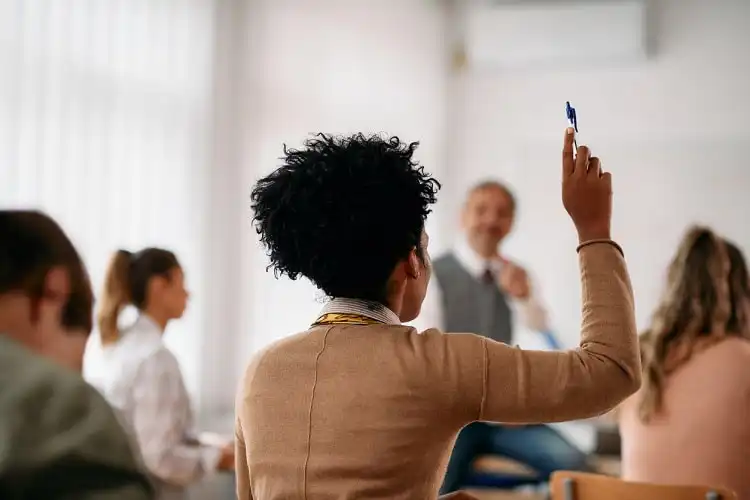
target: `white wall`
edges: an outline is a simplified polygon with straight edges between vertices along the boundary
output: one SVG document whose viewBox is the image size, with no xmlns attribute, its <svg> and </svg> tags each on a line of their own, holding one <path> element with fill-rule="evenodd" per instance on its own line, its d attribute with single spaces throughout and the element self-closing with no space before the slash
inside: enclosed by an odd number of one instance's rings
<svg viewBox="0 0 750 500">
<path fill-rule="evenodd" d="M 480 177 L 503 177 L 513 183 L 521 200 L 517 234 L 507 243 L 509 252 L 530 264 L 538 278 L 558 329 L 570 345 L 576 341 L 580 309 L 574 231 L 559 202 L 559 145 L 564 125 L 563 102 L 570 99 L 579 110 L 582 141 L 589 142 L 615 176 L 615 235 L 625 247 L 633 276 L 640 322 L 643 326 L 658 293 L 664 267 L 684 226 L 694 220 L 710 223 L 749 249 L 750 227 L 741 220 L 750 205 L 744 195 L 750 176 L 745 165 L 750 136 L 745 120 L 750 114 L 750 61 L 745 52 L 750 43 L 750 3 L 741 1 L 660 0 L 656 4 L 656 53 L 652 60 L 624 67 L 587 67 L 563 72 L 539 70 L 508 74 L 473 71 L 449 77 L 445 64 L 455 15 L 432 0 L 315 0 L 215 0 L 193 25 L 202 38 L 217 33 L 214 41 L 193 36 L 194 54 L 173 59 L 183 78 L 165 80 L 195 90 L 194 108 L 180 103 L 181 114 L 171 112 L 161 94 L 139 86 L 137 79 L 107 80 L 101 72 L 73 74 L 78 65 L 51 65 L 55 71 L 43 74 L 20 58 L 13 29 L 2 31 L 0 53 L 6 68 L 23 68 L 0 80 L 0 95 L 7 105 L 0 115 L 0 143 L 6 146 L 0 171 L 9 187 L 31 175 L 24 165 L 64 165 L 70 169 L 1 193 L 2 204 L 36 204 L 57 210 L 85 254 L 99 283 L 108 251 L 118 245 L 164 244 L 175 247 L 187 265 L 196 300 L 191 314 L 168 336 L 183 363 L 191 390 L 208 413 L 230 409 L 238 374 L 254 351 L 276 339 L 305 328 L 320 307 L 311 285 L 274 279 L 250 223 L 249 192 L 254 182 L 277 166 L 283 142 L 298 146 L 310 132 L 386 132 L 422 142 L 418 157 L 445 185 L 429 224 L 434 252 L 445 248 L 457 234 L 454 223 L 464 190 Z M 125 178 L 107 175 L 121 198 L 100 198 L 78 201 L 72 171 L 89 179 L 103 176 L 99 166 L 131 169 Z M 124 233 L 113 225 L 92 226 L 83 220 L 112 221 L 112 214 L 88 207 L 97 202 L 116 211 L 141 184 L 148 185 L 148 200 L 166 200 L 168 205 L 140 202 Z M 166 153 L 104 141 L 103 134 L 113 130 L 152 144 L 165 144 L 148 128 L 158 126 L 180 138 Z M 65 154 L 58 154 L 53 138 L 70 131 L 79 111 L 89 118 L 85 132 L 66 142 Z M 76 101 L 64 97 L 78 87 L 72 81 L 57 86 L 53 77 L 71 74 L 111 93 L 75 90 Z M 35 134 L 38 112 L 20 113 L 24 103 L 45 102 L 51 117 L 36 128 L 56 133 Z M 149 113 L 160 119 L 144 118 L 145 127 L 111 122 L 124 113 Z M 126 43 L 131 64 L 163 53 Z M 89 48 L 96 63 L 102 44 L 86 45 L 80 38 L 71 38 L 60 50 Z M 44 43 L 52 47 L 59 30 L 50 31 Z M 175 89 L 175 99 L 193 94 Z M 197 10 L 209 4 L 190 0 Z M 158 170 L 158 182 L 145 183 Z M 163 107 L 148 105 L 155 98 Z"/>
<path fill-rule="evenodd" d="M 214 2 L 187 0 L 172 2 L 134 0 L 113 5 L 106 2 L 25 0 L 16 2 L 0 1 L 0 207 L 41 208 L 58 220 L 79 249 L 86 262 L 95 287 L 99 292 L 109 257 L 118 248 L 135 250 L 148 246 L 161 246 L 175 250 L 187 272 L 187 281 L 194 294 L 184 319 L 169 326 L 166 339 L 180 360 L 188 387 L 199 405 L 204 371 L 212 369 L 201 351 L 211 317 L 205 312 L 211 288 L 204 264 L 208 254 L 206 228 L 211 222 L 206 188 L 214 172 L 211 160 L 211 88 L 214 40 Z"/>
<path fill-rule="evenodd" d="M 241 77 L 244 70 L 242 45 L 243 21 L 241 16 L 243 0 L 216 0 L 213 19 L 215 31 L 212 76 L 212 144 L 211 173 L 203 187 L 207 194 L 206 219 L 211 222 L 205 228 L 204 262 L 205 276 L 203 292 L 206 315 L 202 327 L 199 348 L 202 364 L 201 374 L 197 390 L 200 395 L 200 417 L 211 422 L 220 414 L 229 412 L 233 406 L 236 379 L 235 348 L 241 337 L 240 323 L 243 307 L 240 297 L 242 252 L 239 243 L 241 235 L 247 224 L 247 217 L 242 178 L 241 152 L 242 142 L 240 126 L 243 121 L 238 104 L 242 97 Z"/>
<path fill-rule="evenodd" d="M 555 327 L 568 345 L 576 343 L 580 318 L 580 290 L 575 252 L 576 236 L 559 199 L 560 144 L 565 125 L 564 104 L 569 99 L 578 110 L 581 143 L 588 143 L 613 174 L 615 195 L 613 235 L 625 248 L 635 290 L 639 326 L 645 326 L 657 298 L 666 265 L 685 227 L 692 222 L 708 223 L 750 251 L 750 229 L 746 215 L 750 209 L 750 169 L 748 164 L 750 100 L 750 2 L 739 0 L 661 0 L 652 4 L 656 54 L 648 61 L 615 67 L 590 67 L 582 60 L 580 67 L 566 71 L 538 69 L 510 74 L 482 72 L 474 68 L 453 77 L 449 140 L 452 147 L 450 168 L 451 196 L 442 199 L 446 212 L 457 211 L 464 189 L 482 177 L 504 178 L 513 185 L 521 202 L 515 235 L 507 242 L 507 251 L 532 267 L 551 310 Z"/>
<path fill-rule="evenodd" d="M 202 421 L 231 410 L 238 375 L 253 351 L 280 337 L 307 328 L 320 306 L 310 284 L 274 280 L 250 223 L 249 192 L 254 182 L 277 166 L 284 142 L 297 146 L 312 132 L 350 133 L 356 131 L 393 133 L 409 141 L 420 140 L 419 159 L 439 178 L 445 172 L 445 111 L 447 98 L 444 37 L 446 17 L 438 1 L 396 0 L 375 3 L 365 0 L 183 0 L 167 3 L 144 0 L 110 6 L 77 0 L 76 16 L 68 16 L 55 4 L 38 0 L 1 3 L 0 35 L 0 175 L 0 206 L 39 206 L 61 220 L 84 255 L 98 289 L 108 257 L 118 246 L 134 249 L 153 244 L 174 248 L 185 266 L 193 298 L 186 318 L 170 325 L 166 339 L 178 357 Z M 440 213 L 429 221 L 435 243 L 440 246 Z"/>
<path fill-rule="evenodd" d="M 238 370 L 245 367 L 250 353 L 279 338 L 305 329 L 314 319 L 321 306 L 320 298 L 309 283 L 275 279 L 272 272 L 266 272 L 267 258 L 257 243 L 257 236 L 250 226 L 249 191 L 256 180 L 278 166 L 283 143 L 298 147 L 310 133 L 384 132 L 397 135 L 406 141 L 421 140 L 418 156 L 430 172 L 440 177 L 446 166 L 443 162 L 445 133 L 446 81 L 443 12 L 436 3 L 417 0 L 395 0 L 376 2 L 361 0 L 324 0 L 313 2 L 293 0 L 269 0 L 249 3 L 246 13 L 246 70 L 243 86 L 243 179 L 246 223 L 242 233 L 242 325 L 240 329 L 241 346 L 237 346 Z M 435 241 L 440 245 L 440 213 L 429 221 Z"/>
</svg>

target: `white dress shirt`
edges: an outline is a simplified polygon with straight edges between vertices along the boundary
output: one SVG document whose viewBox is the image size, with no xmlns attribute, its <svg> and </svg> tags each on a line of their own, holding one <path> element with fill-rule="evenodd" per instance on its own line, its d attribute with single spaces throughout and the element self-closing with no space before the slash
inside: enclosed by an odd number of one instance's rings
<svg viewBox="0 0 750 500">
<path fill-rule="evenodd" d="M 513 313 L 513 322 L 512 327 L 513 343 L 520 345 L 525 348 L 550 348 L 545 339 L 539 339 L 537 333 L 549 333 L 546 311 L 538 299 L 539 295 L 536 286 L 531 285 L 531 296 L 524 300 L 518 300 L 506 295 L 510 307 Z M 430 281 L 425 299 L 419 316 L 409 324 L 421 331 L 431 328 L 438 328 L 445 331 L 442 291 L 437 279 L 434 275 Z M 461 266 L 470 274 L 480 280 L 489 268 L 498 280 L 503 263 L 497 260 L 487 260 L 476 254 L 464 240 L 453 248 L 453 253 Z"/>
<path fill-rule="evenodd" d="M 89 357 L 84 368 L 84 377 L 102 393 L 123 419 L 123 424 L 132 434 L 140 449 L 145 465 L 156 481 L 160 500 L 185 498 L 185 488 L 216 468 L 221 455 L 221 448 L 199 445 L 193 427 L 193 412 L 177 359 L 163 342 L 161 329 L 151 318 L 142 314 L 130 328 L 125 329 L 117 342 L 103 347 L 94 345 L 89 347 L 100 351 Z"/>
</svg>

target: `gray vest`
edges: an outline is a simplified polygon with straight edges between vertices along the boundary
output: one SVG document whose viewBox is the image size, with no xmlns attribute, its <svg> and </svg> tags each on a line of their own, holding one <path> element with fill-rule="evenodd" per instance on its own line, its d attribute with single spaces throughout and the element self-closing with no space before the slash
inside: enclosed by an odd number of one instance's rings
<svg viewBox="0 0 750 500">
<path fill-rule="evenodd" d="M 506 298 L 497 285 L 493 283 L 484 283 L 472 275 L 463 267 L 451 252 L 433 261 L 434 276 L 438 281 L 442 294 L 445 328 L 449 332 L 464 332 L 475 333 L 507 344 L 511 344 L 512 326 L 512 312 Z"/>
</svg>

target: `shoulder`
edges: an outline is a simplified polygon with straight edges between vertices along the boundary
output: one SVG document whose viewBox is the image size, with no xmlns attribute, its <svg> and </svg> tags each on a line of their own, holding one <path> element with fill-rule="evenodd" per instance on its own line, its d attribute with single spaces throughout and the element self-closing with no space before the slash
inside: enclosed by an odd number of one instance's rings
<svg viewBox="0 0 750 500">
<path fill-rule="evenodd" d="M 174 354 L 165 346 L 161 347 L 150 352 L 139 360 L 137 368 L 137 375 L 151 377 L 157 375 L 181 378 L 181 371 L 179 362 Z"/>
<path fill-rule="evenodd" d="M 86 425 L 101 429 L 118 428 L 118 422 L 112 409 L 105 399 L 96 389 L 86 382 L 76 373 L 61 370 L 53 374 L 49 373 L 56 378 L 47 384 L 39 386 L 34 399 L 44 396 L 50 388 L 56 394 L 48 399 L 46 407 L 52 415 L 57 415 L 60 428 L 73 429 L 77 424 Z"/>
<path fill-rule="evenodd" d="M 247 363 L 235 393 L 235 411 L 238 423 L 248 418 L 248 412 L 257 407 L 252 403 L 257 400 L 259 394 L 278 393 L 278 386 L 291 387 L 297 387 L 300 383 L 299 378 L 305 376 L 304 369 L 322 350 L 325 335 L 313 335 L 313 331 L 307 331 L 274 342 L 256 351 Z"/>
<path fill-rule="evenodd" d="M 706 355 L 721 361 L 723 366 L 735 366 L 744 370 L 750 365 L 750 340 L 733 336 L 725 339 L 717 343 L 706 351 Z"/>
<path fill-rule="evenodd" d="M 160 346 L 147 354 L 141 359 L 141 364 L 158 365 L 170 367 L 179 367 L 179 362 L 177 358 L 171 350 L 165 346 Z"/>
<path fill-rule="evenodd" d="M 746 390 L 750 389 L 750 352 L 750 341 L 731 335 L 693 354 L 681 369 L 679 373 L 689 374 L 695 380 L 711 380 L 714 385 L 728 388 L 732 387 L 738 390 Z"/>
<path fill-rule="evenodd" d="M 57 404 L 64 404 L 73 396 L 79 397 L 91 393 L 96 394 L 96 390 L 87 384 L 79 374 L 61 366 L 39 355 L 12 341 L 3 341 L 0 350 L 0 373 L 3 377 L 13 381 L 12 387 L 4 388 L 0 395 L 5 403 L 15 403 L 18 408 L 24 408 L 29 405 L 33 406 L 41 402 Z"/>
<path fill-rule="evenodd" d="M 259 371 L 265 368 L 291 359 L 301 352 L 309 352 L 315 342 L 311 335 L 311 331 L 306 331 L 282 339 L 274 342 L 264 347 L 253 354 L 245 369 L 242 381 L 244 386 L 251 384 Z"/>
<path fill-rule="evenodd" d="M 179 386 L 182 382 L 182 374 L 179 362 L 174 354 L 165 345 L 161 345 L 120 357 L 118 364 L 120 368 L 117 384 L 121 385 L 125 383 L 132 388 L 152 388 L 163 387 L 166 383 L 171 387 Z"/>
<path fill-rule="evenodd" d="M 137 371 L 144 365 L 163 363 L 170 366 L 177 364 L 177 360 L 165 344 L 162 338 L 161 333 L 144 324 L 140 318 L 133 324 L 124 329 L 121 336 L 116 342 L 102 346 L 97 354 L 104 365 L 111 363 L 126 371 Z M 103 366 L 99 367 L 107 369 Z"/>
<path fill-rule="evenodd" d="M 734 350 L 741 356 L 746 357 L 750 356 L 750 339 L 748 339 L 736 336 L 729 337 L 721 343 Z"/>
<path fill-rule="evenodd" d="M 476 419 L 479 412 L 479 402 L 485 389 L 488 361 L 488 344 L 495 343 L 475 334 L 469 333 L 445 333 L 434 327 L 418 334 L 414 331 L 411 338 L 411 351 L 417 352 L 416 361 L 417 368 L 430 391 L 440 401 L 447 404 L 468 420 Z"/>
<path fill-rule="evenodd" d="M 62 367 L 17 345 L 7 344 L 0 339 L 0 380 L 12 381 L 9 387 L 4 386 L 0 394 L 3 416 L 0 420 L 0 434 L 4 436 L 3 447 L 9 452 L 0 458 L 0 469 L 28 470 L 33 469 L 35 474 L 39 471 L 52 469 L 73 459 L 89 468 L 91 474 L 108 474 L 113 472 L 133 478 L 133 485 L 140 484 L 143 491 L 149 491 L 148 483 L 142 474 L 131 441 L 111 407 L 97 390 L 83 380 L 80 374 Z"/>
<path fill-rule="evenodd" d="M 488 339 L 473 333 L 447 333 L 435 328 L 431 328 L 418 333 L 418 337 L 425 348 L 430 350 L 437 358 L 441 355 L 449 357 L 460 357 L 464 355 L 473 356 L 483 353 L 486 348 L 486 342 Z"/>
<path fill-rule="evenodd" d="M 3 348 L 0 372 L 19 382 L 10 390 L 2 390 L 3 405 L 18 413 L 19 418 L 15 420 L 20 439 L 26 441 L 31 436 L 35 436 L 34 441 L 41 442 L 51 435 L 55 435 L 61 431 L 72 433 L 79 433 L 79 437 L 96 432 L 111 431 L 116 439 L 121 430 L 113 411 L 100 393 L 90 385 L 77 373 L 56 365 L 37 355 Z M 14 355 L 12 362 L 6 362 L 9 354 Z M 40 406 L 45 408 L 44 412 L 39 411 Z"/>
</svg>

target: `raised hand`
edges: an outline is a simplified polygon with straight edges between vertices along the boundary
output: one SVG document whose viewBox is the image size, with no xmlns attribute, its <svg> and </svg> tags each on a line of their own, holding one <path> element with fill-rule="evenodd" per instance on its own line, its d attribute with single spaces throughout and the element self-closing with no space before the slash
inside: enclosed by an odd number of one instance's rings
<svg viewBox="0 0 750 500">
<path fill-rule="evenodd" d="M 612 213 L 612 187 L 611 174 L 602 171 L 599 158 L 590 156 L 590 149 L 586 146 L 579 146 L 574 157 L 574 132 L 572 128 L 567 128 L 565 136 L 562 159 L 562 199 L 564 207 L 569 214 L 575 225 L 581 242 L 597 239 L 609 239 Z"/>
<path fill-rule="evenodd" d="M 499 276 L 499 284 L 505 293 L 514 298 L 522 300 L 526 299 L 530 296 L 531 288 L 529 278 L 527 272 L 521 267 L 510 262 L 505 262 L 502 266 Z"/>
</svg>

